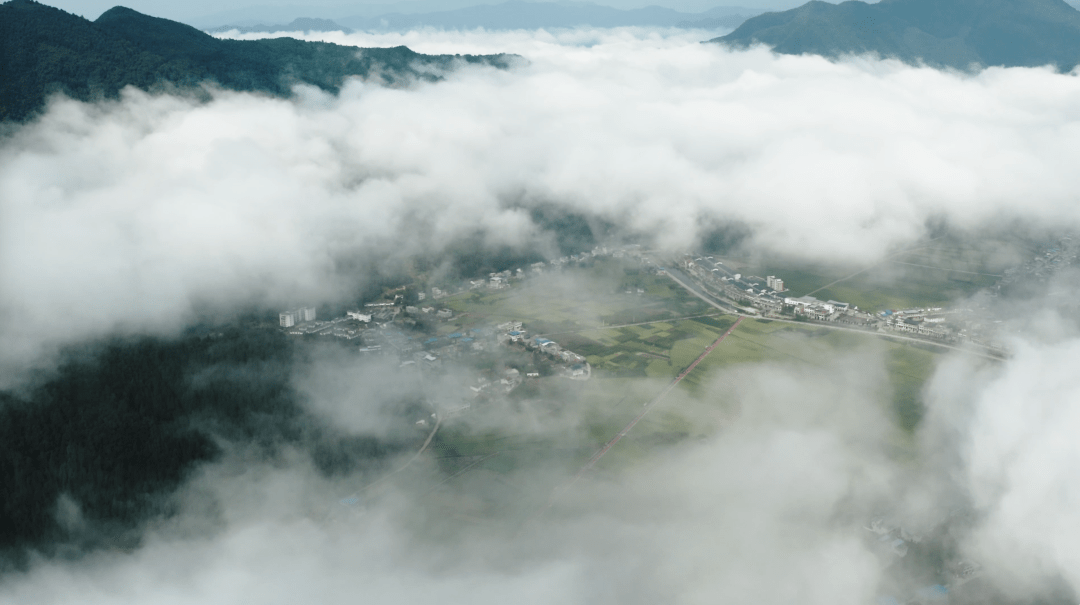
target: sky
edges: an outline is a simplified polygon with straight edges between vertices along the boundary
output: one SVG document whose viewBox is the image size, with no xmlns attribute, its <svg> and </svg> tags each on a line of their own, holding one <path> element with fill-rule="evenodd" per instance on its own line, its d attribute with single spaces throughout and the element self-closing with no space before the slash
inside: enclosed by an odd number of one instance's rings
<svg viewBox="0 0 1080 605">
<path fill-rule="evenodd" d="M 161 0 L 132 0 L 122 5 L 146 14 L 204 26 L 225 25 L 232 21 L 265 18 L 269 23 L 286 23 L 297 17 L 333 18 L 360 15 L 370 16 L 395 12 L 430 12 L 455 9 L 482 4 L 498 4 L 476 0 L 386 0 L 379 2 L 320 2 L 302 3 L 290 0 L 251 2 L 240 0 L 224 2 L 209 0 L 194 0 L 182 3 L 168 2 Z M 686 12 L 702 12 L 716 6 L 742 6 L 764 10 L 773 9 L 787 10 L 802 3 L 785 0 L 745 0 L 725 4 L 703 0 L 603 0 L 595 3 L 625 9 L 648 6 L 662 6 Z M 103 12 L 116 5 L 113 0 L 50 0 L 43 3 L 94 20 Z"/>
<path fill-rule="evenodd" d="M 211 101 L 128 90 L 120 101 L 89 104 L 55 98 L 44 116 L 0 139 L 0 309 L 19 320 L 0 323 L 0 380 L 17 384 L 28 366 L 47 367 L 65 346 L 121 334 L 173 335 L 210 314 L 254 307 L 276 309 L 295 301 L 344 302 L 366 276 L 352 260 L 391 265 L 418 254 L 442 255 L 465 237 L 492 249 L 507 245 L 553 250 L 552 237 L 527 210 L 542 205 L 608 224 L 614 237 L 636 239 L 671 254 L 691 248 L 716 229 L 738 227 L 748 250 L 816 262 L 870 264 L 927 236 L 935 224 L 972 237 L 991 230 L 1079 228 L 1080 84 L 1076 75 L 1023 67 L 959 74 L 862 57 L 840 61 L 702 46 L 699 33 L 623 29 L 552 32 L 425 32 L 321 37 L 358 46 L 406 45 L 422 53 L 517 52 L 526 59 L 510 70 L 465 67 L 440 82 L 390 88 L 356 80 L 335 96 L 302 87 L 291 100 L 213 90 Z M 593 603 L 868 603 L 878 594 L 882 571 L 874 555 L 837 517 L 865 517 L 889 501 L 917 527 L 930 527 L 962 501 L 980 512 L 963 534 L 961 544 L 1010 595 L 1038 595 L 1055 578 L 1080 593 L 1080 415 L 1079 334 L 1075 317 L 1031 302 L 1024 332 L 1004 334 L 1014 355 L 996 365 L 960 353 L 944 355 L 925 391 L 928 419 L 908 445 L 928 470 L 918 472 L 888 456 L 894 436 L 882 408 L 886 360 L 869 348 L 835 356 L 820 371 L 787 359 L 742 365 L 717 374 L 699 395 L 741 411 L 724 430 L 643 462 L 635 472 L 580 482 L 550 514 L 523 528 L 491 524 L 463 487 L 448 512 L 408 487 L 389 488 L 360 515 L 324 513 L 349 484 L 318 475 L 302 451 L 255 463 L 240 451 L 198 471 L 178 494 L 178 516 L 147 528 L 145 544 L 129 552 L 99 552 L 80 559 L 41 559 L 0 587 L 0 602 L 51 604 L 296 602 Z M 336 361 L 294 375 L 315 412 L 358 434 L 380 430 L 369 414 L 385 399 L 379 368 L 355 368 L 344 390 L 321 386 Z M 78 526 L 78 504 L 60 502 L 57 514 Z M 573 417 L 552 419 L 547 431 L 575 430 Z M 1058 283 L 1067 296 L 1077 295 L 1075 274 Z M 492 420 L 512 427 L 527 420 L 509 413 Z M 514 489 L 529 490 L 530 476 L 509 476 Z"/>
</svg>

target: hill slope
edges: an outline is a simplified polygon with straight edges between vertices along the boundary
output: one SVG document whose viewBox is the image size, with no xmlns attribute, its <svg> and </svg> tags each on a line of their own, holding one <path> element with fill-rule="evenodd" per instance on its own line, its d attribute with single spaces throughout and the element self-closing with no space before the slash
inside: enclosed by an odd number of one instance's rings
<svg viewBox="0 0 1080 605">
<path fill-rule="evenodd" d="M 420 55 L 405 47 L 363 49 L 326 43 L 304 42 L 288 38 L 250 41 L 220 40 L 185 24 L 147 16 L 121 6 L 108 10 L 94 22 L 30 0 L 13 0 L 0 5 L 0 120 L 25 120 L 41 109 L 48 94 L 61 91 L 77 99 L 90 100 L 115 97 L 124 86 L 131 85 L 147 90 L 165 83 L 188 87 L 211 81 L 225 88 L 243 91 L 259 91 L 280 96 L 290 95 L 293 84 L 307 83 L 336 93 L 347 77 L 377 74 L 392 84 L 414 78 L 431 80 L 430 68 L 449 70 L 459 61 L 507 67 L 512 56 Z"/>
<path fill-rule="evenodd" d="M 710 41 L 741 48 L 760 42 L 783 54 L 816 54 L 834 58 L 848 54 L 875 53 L 913 63 L 923 62 L 932 66 L 968 69 L 974 66 L 1038 66 L 1052 64 L 1063 70 L 1070 70 L 1080 62 L 1080 12 L 1062 0 L 882 0 L 878 4 L 850 1 L 835 5 L 815 0 L 795 9 L 752 17 L 730 34 Z"/>
</svg>

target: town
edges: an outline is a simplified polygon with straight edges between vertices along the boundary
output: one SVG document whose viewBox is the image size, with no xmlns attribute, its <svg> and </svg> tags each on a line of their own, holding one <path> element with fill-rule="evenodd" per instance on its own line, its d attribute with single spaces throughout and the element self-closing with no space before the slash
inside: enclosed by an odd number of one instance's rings
<svg viewBox="0 0 1080 605">
<path fill-rule="evenodd" d="M 957 308 L 930 307 L 866 310 L 846 302 L 831 300 L 820 300 L 811 295 L 794 296 L 786 289 L 782 277 L 746 275 L 735 272 L 714 257 L 685 255 L 676 264 L 681 270 L 663 269 L 679 281 L 680 277 L 701 296 L 736 313 L 743 313 L 766 318 L 826 324 L 853 329 L 903 336 L 951 346 L 968 345 L 994 356 L 1002 356 L 1007 352 L 994 323 L 986 307 L 973 303 Z M 1055 269 L 1075 259 L 1075 255 L 1066 256 L 1054 249 L 1056 264 L 1052 265 Z M 1040 258 L 1032 266 L 1048 272 L 1047 263 Z M 1014 270 L 1014 274 L 1023 273 L 1022 269 Z"/>
<path fill-rule="evenodd" d="M 519 362 L 477 372 L 465 399 L 511 392 L 525 380 L 553 376 L 587 381 L 593 374 L 588 350 L 576 351 L 518 321 L 475 316 L 460 318 L 451 301 L 519 287 L 532 279 L 587 265 L 602 258 L 657 276 L 664 276 L 724 313 L 854 330 L 947 346 L 968 348 L 996 358 L 1008 354 L 999 335 L 1000 326 L 984 303 L 973 297 L 955 306 L 863 309 L 851 303 L 791 292 L 783 275 L 754 275 L 741 272 L 715 256 L 686 254 L 675 258 L 659 256 L 639 245 L 599 246 L 589 251 L 448 283 L 406 285 L 386 290 L 379 299 L 367 301 L 338 317 L 319 320 L 315 306 L 299 306 L 279 313 L 278 326 L 289 336 L 327 338 L 354 344 L 360 354 L 389 358 L 425 373 L 444 373 L 451 367 L 485 364 L 494 356 L 519 358 L 509 353 L 522 353 Z M 1057 272 L 1075 263 L 1079 252 L 1070 237 L 1062 237 L 1046 245 L 1045 251 L 1021 266 L 1009 270 L 986 293 L 991 298 L 1005 291 L 1027 288 L 1033 282 L 1052 282 Z M 630 284 L 625 289 L 626 295 L 641 295 L 643 290 Z"/>
</svg>

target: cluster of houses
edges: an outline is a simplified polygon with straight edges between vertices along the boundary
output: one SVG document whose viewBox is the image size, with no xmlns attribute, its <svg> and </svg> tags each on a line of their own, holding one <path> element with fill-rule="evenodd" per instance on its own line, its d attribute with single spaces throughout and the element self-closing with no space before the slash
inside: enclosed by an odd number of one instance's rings
<svg viewBox="0 0 1080 605">
<path fill-rule="evenodd" d="M 1022 287 L 1032 283 L 1051 282 L 1057 279 L 1060 271 L 1076 264 L 1080 256 L 1080 243 L 1066 236 L 1045 247 L 1043 251 L 1019 267 L 1009 269 L 1005 271 L 1003 277 L 996 286 L 996 290 L 1018 286 Z"/>
<path fill-rule="evenodd" d="M 903 310 L 890 310 L 882 311 L 879 315 L 885 328 L 895 331 L 939 338 L 946 338 L 950 336 L 950 331 L 946 325 L 948 319 L 944 310 L 938 306 L 933 308 L 919 308 Z"/>
<path fill-rule="evenodd" d="M 882 595 L 878 598 L 879 605 L 934 605 L 952 602 L 952 597 L 964 591 L 961 587 L 983 575 L 983 567 L 974 561 L 963 559 L 955 559 L 946 562 L 939 578 L 943 583 L 929 584 L 906 590 L 904 596 Z M 923 535 L 910 531 L 901 524 L 879 517 L 873 519 L 863 528 L 865 541 L 870 550 L 874 552 L 883 569 L 887 569 L 909 555 L 910 549 L 917 548 L 934 550 L 943 547 L 933 539 L 927 539 Z M 969 599 L 960 598 L 962 603 Z"/>
<path fill-rule="evenodd" d="M 734 271 L 723 263 L 710 256 L 697 257 L 685 256 L 680 263 L 682 269 L 697 280 L 699 284 L 716 295 L 739 304 L 748 305 L 766 312 L 780 313 L 785 303 L 781 293 L 785 291 L 784 279 L 774 276 L 763 277 L 742 274 Z"/>
<path fill-rule="evenodd" d="M 968 339 L 965 330 L 958 330 L 948 324 L 952 320 L 946 311 L 938 307 L 901 310 L 887 310 L 875 315 L 861 310 L 856 306 L 836 300 L 820 300 L 812 296 L 793 297 L 782 296 L 783 280 L 774 276 L 765 277 L 745 276 L 732 270 L 712 257 L 686 257 L 681 262 L 682 268 L 709 292 L 720 298 L 751 307 L 757 312 L 778 315 L 786 313 L 808 320 L 840 323 L 855 327 L 906 333 L 938 340 Z"/>
<path fill-rule="evenodd" d="M 466 394 L 466 398 L 479 399 L 487 396 L 502 395 L 508 394 L 523 382 L 524 378 L 519 370 L 514 368 L 506 368 L 497 379 L 490 378 L 483 375 L 478 376 L 474 384 L 469 386 Z"/>
<path fill-rule="evenodd" d="M 557 343 L 549 339 L 539 336 L 530 337 L 519 320 L 500 324 L 496 327 L 498 334 L 498 341 L 504 345 L 521 347 L 528 351 L 538 352 L 547 356 L 558 365 L 563 376 L 580 379 L 588 379 L 591 375 L 591 367 L 584 356 L 562 347 Z"/>
</svg>

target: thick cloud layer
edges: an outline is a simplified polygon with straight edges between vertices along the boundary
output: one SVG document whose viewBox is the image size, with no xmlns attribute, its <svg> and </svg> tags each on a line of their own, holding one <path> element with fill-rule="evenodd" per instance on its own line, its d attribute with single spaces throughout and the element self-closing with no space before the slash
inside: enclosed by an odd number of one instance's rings
<svg viewBox="0 0 1080 605">
<path fill-rule="evenodd" d="M 730 396 L 745 412 L 725 435 L 647 461 L 626 479 L 580 482 L 546 515 L 525 524 L 473 517 L 445 506 L 448 500 L 478 496 L 467 483 L 443 493 L 409 489 L 407 481 L 396 489 L 364 492 L 365 505 L 356 512 L 336 504 L 356 478 L 335 482 L 321 480 L 300 458 L 278 468 L 221 465 L 210 468 L 188 488 L 182 515 L 152 533 L 143 547 L 131 554 L 96 554 L 77 562 L 44 562 L 0 589 L 0 600 L 24 603 L 231 603 L 239 600 L 264 603 L 381 601 L 402 604 L 435 597 L 443 603 L 682 603 L 749 602 L 782 605 L 795 599 L 812 604 L 869 602 L 877 589 L 879 565 L 854 532 L 833 526 L 837 507 L 861 508 L 889 488 L 874 480 L 853 494 L 851 479 L 888 468 L 872 445 L 888 430 L 877 402 L 863 395 L 879 376 L 865 370 L 874 365 L 850 357 L 827 371 L 835 380 L 785 363 L 718 377 L 718 386 L 742 385 Z M 500 481 L 525 486 L 537 479 L 532 473 L 506 474 Z M 801 393 L 801 408 L 790 414 L 787 397 Z M 782 571 L 784 582 L 768 581 Z M 863 437 L 851 439 L 856 425 Z M 765 391 L 780 397 L 761 399 Z"/>
<path fill-rule="evenodd" d="M 988 70 L 973 77 L 868 60 L 831 63 L 812 57 L 775 57 L 762 50 L 734 54 L 678 35 L 624 30 L 490 34 L 425 33 L 349 39 L 358 44 L 406 42 L 424 52 L 520 52 L 530 61 L 512 70 L 463 69 L 439 83 L 392 89 L 355 81 L 337 97 L 302 89 L 294 102 L 218 91 L 211 103 L 131 92 L 121 102 L 93 106 L 58 99 L 42 119 L 11 134 L 0 149 L 0 330 L 0 382 L 13 382 L 25 362 L 45 359 L 53 347 L 119 332 L 170 333 L 207 311 L 341 299 L 365 277 L 341 269 L 357 257 L 375 263 L 439 252 L 459 238 L 480 235 L 487 246 L 527 245 L 553 250 L 553 236 L 533 221 L 528 209 L 537 203 L 604 220 L 617 236 L 645 237 L 658 247 L 679 251 L 721 224 L 743 224 L 753 249 L 819 260 L 871 261 L 925 234 L 930 221 L 972 230 L 1013 220 L 1044 227 L 1077 225 L 1080 89 L 1076 77 L 1038 69 Z M 185 512 L 131 554 L 99 554 L 77 563 L 44 562 L 0 589 L 0 601 L 36 603 L 383 601 L 510 602 L 863 603 L 874 597 L 880 572 L 875 557 L 835 519 L 837 509 L 864 516 L 884 498 L 930 526 L 941 509 L 965 498 L 982 514 L 963 544 L 1015 591 L 1059 574 L 1077 589 L 1076 445 L 1075 330 L 1053 330 L 1055 343 L 1021 345 L 1003 367 L 973 368 L 955 360 L 942 367 L 926 395 L 932 409 L 918 447 L 938 471 L 915 479 L 880 455 L 889 430 L 874 411 L 882 363 L 874 359 L 841 360 L 823 376 L 784 366 L 759 367 L 723 377 L 709 396 L 733 398 L 744 416 L 721 437 L 680 449 L 625 481 L 589 482 L 522 534 L 445 515 L 422 494 L 389 490 L 359 518 L 326 515 L 349 486 L 315 479 L 303 460 L 271 469 L 210 468 L 188 490 Z M 365 373 L 316 389 L 329 364 L 298 380 L 315 410 L 358 432 L 379 430 L 378 421 L 349 415 L 343 402 Z"/>
<path fill-rule="evenodd" d="M 455 238 L 482 232 L 490 245 L 548 241 L 522 207 L 541 202 L 610 221 L 623 234 L 645 235 L 657 246 L 678 250 L 719 224 L 741 223 L 750 229 L 752 246 L 811 259 L 873 259 L 922 234 L 930 218 L 970 228 L 1012 216 L 1056 225 L 1078 219 L 1073 196 L 1080 182 L 1070 160 L 1080 153 L 1080 81 L 1039 69 L 989 70 L 973 77 L 868 60 L 837 64 L 811 57 L 775 57 L 762 50 L 734 54 L 681 36 L 619 30 L 493 34 L 418 34 L 348 38 L 355 44 L 407 42 L 428 52 L 521 52 L 532 63 L 506 72 L 485 68 L 463 69 L 444 82 L 394 90 L 356 81 L 336 97 L 305 89 L 294 102 L 222 92 L 209 104 L 131 91 L 122 102 L 95 106 L 57 100 L 45 117 L 4 140 L 0 153 L 0 308 L 15 321 L 4 324 L 5 356 L 26 359 L 52 345 L 115 331 L 170 330 L 191 320 L 198 308 L 336 298 L 347 287 L 335 264 L 354 255 L 398 256 L 439 250 Z"/>
</svg>

